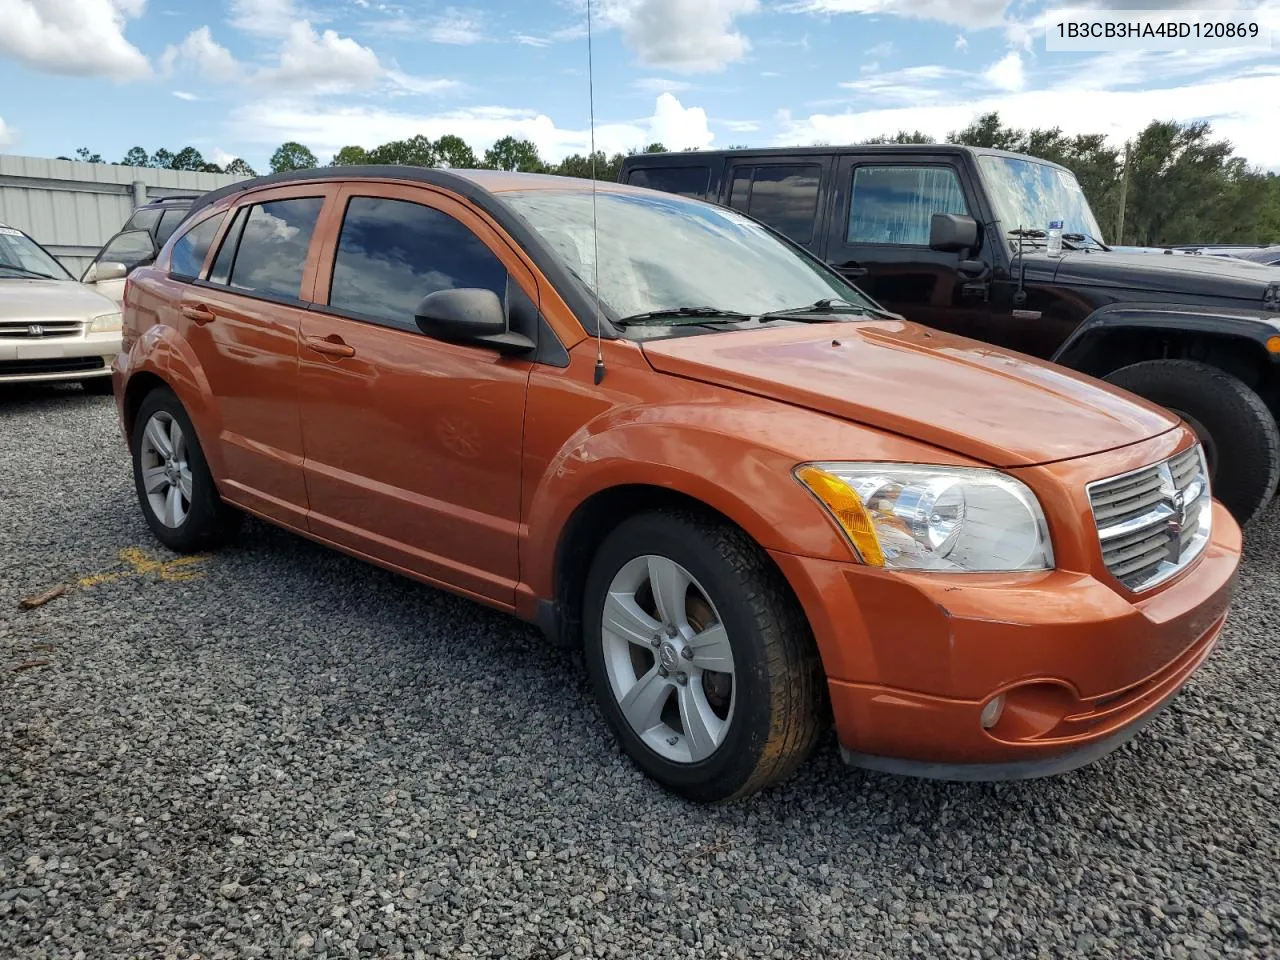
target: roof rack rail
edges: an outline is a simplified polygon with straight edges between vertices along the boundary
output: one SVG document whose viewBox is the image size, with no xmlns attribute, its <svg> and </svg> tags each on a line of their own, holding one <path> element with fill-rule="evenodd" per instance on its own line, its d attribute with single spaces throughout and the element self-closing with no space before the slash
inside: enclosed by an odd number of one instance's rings
<svg viewBox="0 0 1280 960">
<path fill-rule="evenodd" d="M 194 193 L 180 193 L 178 194 L 170 194 L 153 197 L 147 201 L 150 204 L 173 200 L 195 200 L 202 194 Z"/>
</svg>

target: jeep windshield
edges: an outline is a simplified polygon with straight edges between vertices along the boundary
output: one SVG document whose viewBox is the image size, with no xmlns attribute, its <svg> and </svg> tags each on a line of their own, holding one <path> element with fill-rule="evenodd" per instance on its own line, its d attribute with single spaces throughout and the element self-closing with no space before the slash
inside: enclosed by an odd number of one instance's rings
<svg viewBox="0 0 1280 960">
<path fill-rule="evenodd" d="M 505 192 L 500 197 L 525 218 L 591 292 L 596 292 L 596 256 L 599 252 L 599 296 L 604 310 L 630 327 L 655 321 L 702 330 L 732 329 L 732 323 L 791 310 L 837 320 L 832 314 L 880 314 L 883 310 L 821 263 L 735 211 L 670 194 L 623 192 L 602 188 L 596 195 L 598 234 L 593 236 L 593 207 L 590 189 L 554 189 Z"/>
<path fill-rule="evenodd" d="M 67 280 L 73 279 L 61 264 L 32 240 L 20 231 L 10 227 L 0 226 L 0 279 L 44 279 Z"/>
<path fill-rule="evenodd" d="M 1102 232 L 1074 175 L 1061 168 L 1033 160 L 983 154 L 979 159 L 979 167 L 996 215 L 1004 232 L 1021 230 L 1024 241 L 1044 243 L 1044 234 L 1051 221 L 1062 220 L 1064 234 L 1074 234 L 1086 238 L 1102 238 Z"/>
</svg>

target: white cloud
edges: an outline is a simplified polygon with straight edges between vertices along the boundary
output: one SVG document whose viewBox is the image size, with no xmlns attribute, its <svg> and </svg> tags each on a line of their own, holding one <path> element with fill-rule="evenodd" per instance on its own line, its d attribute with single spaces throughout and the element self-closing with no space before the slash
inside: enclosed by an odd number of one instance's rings
<svg viewBox="0 0 1280 960">
<path fill-rule="evenodd" d="M 270 81 L 283 86 L 304 89 L 312 93 L 371 88 L 385 73 L 375 53 L 350 37 L 342 37 L 330 29 L 318 35 L 307 20 L 292 24 L 280 51 L 279 66 L 269 73 Z"/>
<path fill-rule="evenodd" d="M 1232 76 L 1168 84 L 1154 89 L 1105 90 L 1082 87 L 1067 81 L 1051 88 L 978 96 L 951 84 L 945 89 L 923 88 L 933 102 L 916 106 L 919 100 L 900 99 L 903 105 L 832 114 L 814 114 L 802 119 L 779 116 L 783 132 L 775 139 L 778 144 L 849 143 L 902 129 L 920 129 L 940 137 L 966 125 L 983 112 L 998 111 L 1003 122 L 1014 127 L 1060 126 L 1067 134 L 1105 133 L 1116 145 L 1131 137 L 1155 119 L 1208 120 L 1217 136 L 1231 140 L 1240 156 L 1270 169 L 1280 170 L 1280 139 L 1274 135 L 1275 90 L 1280 83 L 1280 67 L 1265 66 Z M 1164 76 L 1150 66 L 1150 76 Z"/>
<path fill-rule="evenodd" d="M 450 6 L 431 26 L 428 33 L 429 38 L 436 43 L 459 45 L 468 45 L 478 43 L 485 39 L 482 28 L 482 16 L 479 11 L 465 10 Z"/>
<path fill-rule="evenodd" d="M 967 38 L 964 34 L 958 34 L 954 43 L 954 49 L 959 52 L 966 52 L 969 47 L 969 42 Z"/>
<path fill-rule="evenodd" d="M 796 0 L 785 8 L 795 12 L 819 14 L 874 14 L 889 15 L 912 19 L 934 20 L 973 29 L 1000 25 L 1011 0 L 973 0 L 969 3 L 957 3 L 952 0 Z"/>
<path fill-rule="evenodd" d="M 447 134 L 459 135 L 480 153 L 499 139 L 509 135 L 534 141 L 544 159 L 556 161 L 571 153 L 587 153 L 590 142 L 590 130 L 559 128 L 551 118 L 535 111 L 501 107 L 484 107 L 425 115 L 378 108 L 339 107 L 319 108 L 311 100 L 271 100 L 246 104 L 235 111 L 231 119 L 237 133 L 266 148 L 290 139 L 305 143 L 322 158 L 353 142 L 368 147 L 421 134 L 434 139 Z M 709 146 L 713 140 L 703 108 L 685 107 L 670 93 L 658 96 L 653 115 L 643 120 L 599 124 L 596 129 L 596 147 L 609 153 L 624 152 L 658 140 L 673 150 Z"/>
<path fill-rule="evenodd" d="M 895 50 L 895 44 L 891 41 L 884 41 L 873 46 L 865 50 L 865 55 L 876 60 L 884 59 L 892 55 Z"/>
<path fill-rule="evenodd" d="M 650 77 L 637 79 L 632 85 L 639 91 L 656 95 L 666 92 L 677 93 L 690 90 L 693 85 L 687 82 L 661 78 Z"/>
<path fill-rule="evenodd" d="M 7 127 L 2 117 L 0 117 L 0 148 L 4 148 L 13 143 L 16 138 L 14 133 L 11 128 Z"/>
<path fill-rule="evenodd" d="M 601 25 L 619 28 L 626 44 L 635 51 L 641 63 L 685 73 L 703 73 L 723 70 L 728 64 L 742 60 L 751 48 L 749 39 L 735 28 L 735 19 L 755 12 L 760 6 L 759 0 L 599 0 Z"/>
<path fill-rule="evenodd" d="M 149 76 L 151 69 L 148 60 L 124 35 L 126 20 L 140 17 L 146 0 L 0 0 L 0 55 L 8 54 L 33 69 L 54 73 L 84 76 L 103 76 L 122 81 Z"/>
<path fill-rule="evenodd" d="M 161 70 L 167 75 L 178 69 L 191 68 L 203 77 L 216 82 L 230 82 L 240 77 L 246 72 L 229 51 L 214 40 L 208 26 L 202 26 L 187 35 L 180 45 L 167 47 L 160 59 Z"/>
<path fill-rule="evenodd" d="M 858 80 L 843 82 L 839 86 L 855 93 L 860 98 L 866 98 L 878 103 L 889 101 L 905 103 L 920 103 L 949 97 L 960 79 L 966 76 L 962 71 L 938 65 L 920 65 L 893 71 L 881 72 Z M 948 81 L 942 85 L 936 81 Z"/>
<path fill-rule="evenodd" d="M 199 96 L 189 92 L 179 90 L 175 90 L 171 92 L 174 97 L 187 102 L 194 102 L 202 100 Z"/>
<path fill-rule="evenodd" d="M 1004 91 L 1017 92 L 1024 88 L 1026 81 L 1022 58 L 1018 51 L 1010 51 L 1006 56 L 989 66 L 983 73 L 984 79 L 992 86 Z"/>
<path fill-rule="evenodd" d="M 721 122 L 727 129 L 733 132 L 755 132 L 760 129 L 760 125 L 758 121 L 751 120 L 743 121 L 726 120 Z"/>
<path fill-rule="evenodd" d="M 233 27 L 244 32 L 267 37 L 286 37 L 295 23 L 310 15 L 305 11 L 299 9 L 293 0 L 230 0 L 230 22 Z"/>
</svg>

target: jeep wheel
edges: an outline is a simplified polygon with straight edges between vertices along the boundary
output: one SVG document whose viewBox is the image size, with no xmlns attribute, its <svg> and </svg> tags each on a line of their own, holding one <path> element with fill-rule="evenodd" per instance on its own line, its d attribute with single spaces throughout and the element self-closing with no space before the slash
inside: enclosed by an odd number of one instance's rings
<svg viewBox="0 0 1280 960">
<path fill-rule="evenodd" d="M 1274 417 L 1262 399 L 1240 380 L 1212 365 L 1186 360 L 1152 360 L 1121 368 L 1106 376 L 1107 381 L 1165 407 L 1182 417 L 1196 431 L 1202 442 L 1211 473 L 1213 493 L 1242 525 L 1253 519 L 1275 494 L 1280 473 L 1280 437 Z"/>
<path fill-rule="evenodd" d="M 648 774 L 669 789 L 691 799 L 707 802 L 741 798 L 789 775 L 811 751 L 824 724 L 825 685 L 814 640 L 799 605 L 762 551 L 739 529 L 688 513 L 653 512 L 627 519 L 604 540 L 589 571 L 584 604 L 585 660 L 601 710 L 626 752 Z"/>
</svg>

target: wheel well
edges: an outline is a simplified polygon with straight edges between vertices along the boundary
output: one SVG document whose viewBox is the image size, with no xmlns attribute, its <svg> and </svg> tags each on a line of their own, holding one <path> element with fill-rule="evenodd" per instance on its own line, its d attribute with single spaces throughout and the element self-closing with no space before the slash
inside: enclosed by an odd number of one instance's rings
<svg viewBox="0 0 1280 960">
<path fill-rule="evenodd" d="M 1280 380 L 1267 353 L 1256 343 L 1240 337 L 1200 333 L 1191 331 L 1136 329 L 1105 330 L 1090 338 L 1083 353 L 1070 365 L 1081 372 L 1100 378 L 1131 364 L 1154 359 L 1177 359 L 1197 361 L 1219 368 L 1237 378 L 1261 397 L 1275 415 L 1280 414 Z"/>
<path fill-rule="evenodd" d="M 157 387 L 168 386 L 160 376 L 144 371 L 136 374 L 130 378 L 126 388 L 123 404 L 123 427 L 127 441 L 132 441 L 131 433 L 140 407 L 145 397 Z"/>
<path fill-rule="evenodd" d="M 732 519 L 694 497 L 666 488 L 648 485 L 623 485 L 598 492 L 579 505 L 562 529 L 555 555 L 555 615 L 551 624 L 543 623 L 543 630 L 555 631 L 551 639 L 560 646 L 579 647 L 583 640 L 581 615 L 586 581 L 592 560 L 605 537 L 622 522 L 634 515 L 655 510 L 677 510 L 697 512 L 717 522 L 738 526 Z M 790 586 L 779 569 L 777 576 L 790 592 Z"/>
</svg>

